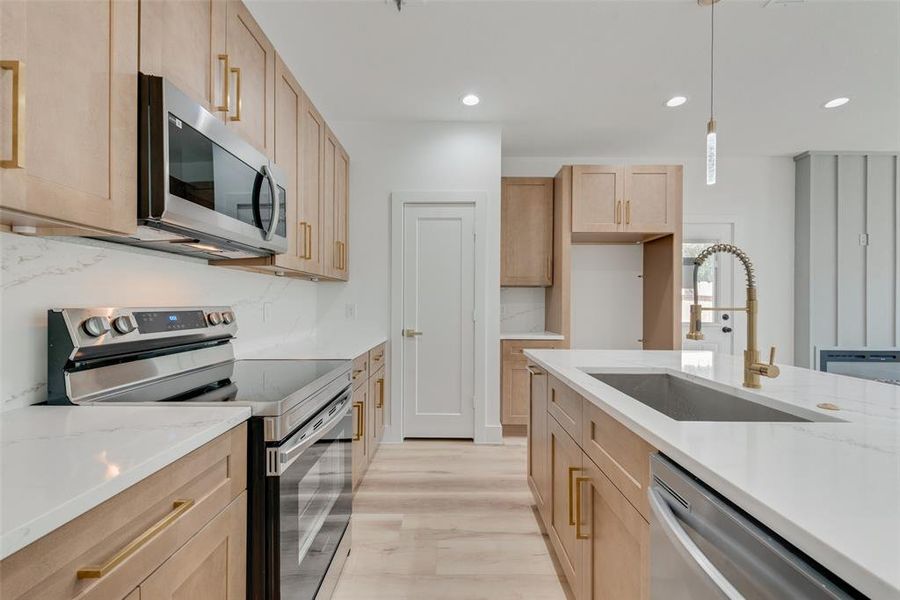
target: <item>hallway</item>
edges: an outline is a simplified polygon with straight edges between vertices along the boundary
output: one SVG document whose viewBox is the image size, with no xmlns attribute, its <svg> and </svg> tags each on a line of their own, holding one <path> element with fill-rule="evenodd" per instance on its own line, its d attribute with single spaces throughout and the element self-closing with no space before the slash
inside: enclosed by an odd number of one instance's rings
<svg viewBox="0 0 900 600">
<path fill-rule="evenodd" d="M 526 448 L 524 438 L 509 438 L 503 446 L 478 446 L 469 442 L 417 441 L 381 446 L 355 496 L 352 549 L 335 592 L 334 600 L 426 599 L 433 600 L 566 600 L 565 584 L 557 573 L 546 539 L 541 534 L 526 480 Z"/>
</svg>

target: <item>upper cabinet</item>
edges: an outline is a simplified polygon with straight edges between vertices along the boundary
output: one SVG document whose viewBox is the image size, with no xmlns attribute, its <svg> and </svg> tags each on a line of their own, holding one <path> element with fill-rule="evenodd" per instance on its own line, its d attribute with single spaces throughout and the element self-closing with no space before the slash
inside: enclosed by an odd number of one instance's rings
<svg viewBox="0 0 900 600">
<path fill-rule="evenodd" d="M 302 270 L 311 273 L 324 275 L 324 262 L 323 258 L 324 238 L 325 197 L 324 192 L 324 150 L 326 129 L 324 120 L 310 100 L 305 97 L 300 116 L 301 149 L 299 166 L 300 176 L 300 191 L 298 201 L 298 213 L 300 240 L 302 247 Z"/>
<path fill-rule="evenodd" d="M 95 232 L 131 234 L 136 228 L 137 146 L 138 3 L 88 0 L 65 2 L 0 2 L 0 22 L 4 23 L 0 43 L 0 193 L 0 223 L 14 227 L 47 228 L 47 232 L 74 233 L 88 229 Z"/>
<path fill-rule="evenodd" d="M 552 286 L 553 279 L 553 178 L 502 178 L 501 210 L 501 286 Z"/>
<path fill-rule="evenodd" d="M 238 0 L 227 0 L 226 44 L 228 65 L 226 87 L 229 91 L 227 121 L 247 140 L 272 158 L 274 150 L 274 128 L 275 50 L 243 3 Z"/>
<path fill-rule="evenodd" d="M 576 236 L 576 241 L 637 241 L 655 236 L 675 233 L 680 225 L 681 211 L 682 166 L 613 166 L 577 165 L 572 168 L 572 234 L 596 234 Z M 617 234 L 630 234 L 623 237 Z"/>
<path fill-rule="evenodd" d="M 229 91 L 226 87 L 229 78 L 226 42 L 226 25 L 227 5 L 219 0 L 159 0 L 140 3 L 140 72 L 164 77 L 210 112 L 224 119 L 226 115 Z"/>
<path fill-rule="evenodd" d="M 324 248 L 325 270 L 329 277 L 346 281 L 349 272 L 348 259 L 348 244 L 349 180 L 349 157 L 331 130 L 326 128 L 324 151 Z"/>
</svg>

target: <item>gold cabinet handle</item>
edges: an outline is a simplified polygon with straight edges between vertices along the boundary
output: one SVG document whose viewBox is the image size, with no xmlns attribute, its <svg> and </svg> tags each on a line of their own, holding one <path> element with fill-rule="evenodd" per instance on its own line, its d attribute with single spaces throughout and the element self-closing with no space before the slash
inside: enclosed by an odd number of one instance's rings
<svg viewBox="0 0 900 600">
<path fill-rule="evenodd" d="M 626 224 L 630 224 L 631 215 L 630 206 L 630 200 L 629 200 L 625 202 L 625 222 Z"/>
<path fill-rule="evenodd" d="M 529 373 L 529 376 L 539 376 L 544 375 L 544 373 L 535 367 L 529 365 L 525 367 Z"/>
<path fill-rule="evenodd" d="M 364 434 L 364 426 L 363 422 L 364 414 L 364 402 L 353 402 L 353 408 L 358 410 L 357 423 L 356 430 L 354 436 L 353 441 L 357 441 L 361 440 Z"/>
<path fill-rule="evenodd" d="M 590 482 L 590 477 L 577 477 L 575 480 L 575 516 L 576 538 L 582 540 L 589 539 L 589 534 L 583 534 L 581 531 L 582 513 L 582 491 L 581 484 L 585 482 Z"/>
<path fill-rule="evenodd" d="M 546 264 L 546 279 L 552 283 L 552 256 L 548 254 Z"/>
<path fill-rule="evenodd" d="M 229 68 L 229 58 L 228 54 L 218 54 L 218 61 L 223 64 L 222 91 L 222 99 L 223 103 L 214 108 L 218 111 L 223 111 L 226 113 L 230 112 L 230 86 L 229 77 L 230 73 Z"/>
<path fill-rule="evenodd" d="M 576 525 L 574 513 L 574 492 L 573 494 L 574 481 L 573 477 L 574 473 L 583 471 L 583 469 L 579 467 L 569 467 L 568 472 L 568 512 L 569 524 L 573 526 Z"/>
<path fill-rule="evenodd" d="M 379 378 L 376 382 L 377 387 L 378 391 L 378 401 L 375 408 L 382 408 L 384 401 L 384 378 Z"/>
<path fill-rule="evenodd" d="M 406 337 L 414 337 L 421 336 L 423 333 L 414 329 L 403 329 L 402 331 L 402 335 Z"/>
<path fill-rule="evenodd" d="M 174 522 L 194 505 L 194 499 L 181 499 L 174 501 L 172 510 L 164 517 L 154 524 L 116 553 L 102 565 L 85 567 L 77 570 L 77 579 L 98 579 L 103 577 L 120 564 L 134 554 L 151 540 Z"/>
<path fill-rule="evenodd" d="M 231 121 L 237 122 L 241 120 L 242 97 L 241 94 L 241 69 L 238 67 L 230 67 L 229 71 L 236 75 L 235 87 L 236 91 L 236 102 L 235 104 L 236 108 L 235 115 L 228 118 Z"/>
<path fill-rule="evenodd" d="M 340 270 L 340 241 L 335 240 L 333 265 L 335 269 Z"/>
<path fill-rule="evenodd" d="M 616 201 L 615 212 L 615 223 L 620 225 L 621 221 L 621 208 L 622 202 L 620 201 Z"/>
<path fill-rule="evenodd" d="M 11 123 L 11 157 L 0 161 L 0 168 L 22 168 L 24 164 L 24 137 L 25 131 L 22 125 L 24 117 L 25 99 L 24 72 L 24 64 L 17 60 L 1 60 L 0 65 L 0 71 L 11 71 L 12 81 Z"/>
<path fill-rule="evenodd" d="M 306 235 L 306 247 L 305 258 L 310 261 L 313 257 L 312 252 L 312 230 L 313 232 L 312 224 L 307 224 L 306 227 L 307 228 Z"/>
<path fill-rule="evenodd" d="M 346 247 L 344 242 L 340 240 L 340 270 L 346 270 L 346 253 L 345 249 Z"/>
</svg>

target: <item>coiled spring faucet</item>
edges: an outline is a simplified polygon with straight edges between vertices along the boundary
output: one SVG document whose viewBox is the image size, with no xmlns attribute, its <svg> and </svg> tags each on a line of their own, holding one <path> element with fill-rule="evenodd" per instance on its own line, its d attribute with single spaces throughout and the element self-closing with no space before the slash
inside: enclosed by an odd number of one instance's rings
<svg viewBox="0 0 900 600">
<path fill-rule="evenodd" d="M 747 346 L 744 352 L 744 387 L 760 389 L 760 374 L 773 379 L 780 374 L 780 369 L 774 364 L 775 346 L 771 347 L 768 363 L 761 363 L 757 343 L 757 290 L 753 265 L 745 252 L 733 244 L 717 243 L 706 248 L 695 257 L 693 263 L 693 303 L 690 308 L 690 321 L 687 339 L 696 340 L 705 339 L 701 330 L 702 311 L 741 311 L 747 313 Z M 717 253 L 728 253 L 736 257 L 744 267 L 746 278 L 746 306 L 741 308 L 727 307 L 704 307 L 699 304 L 698 287 L 698 269 L 711 256 Z"/>
</svg>

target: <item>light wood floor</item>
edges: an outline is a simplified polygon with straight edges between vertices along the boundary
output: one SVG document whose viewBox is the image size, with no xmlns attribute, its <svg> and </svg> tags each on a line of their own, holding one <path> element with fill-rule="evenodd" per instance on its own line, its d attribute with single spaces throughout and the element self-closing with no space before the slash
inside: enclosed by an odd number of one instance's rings
<svg viewBox="0 0 900 600">
<path fill-rule="evenodd" d="M 421 441 L 381 446 L 355 496 L 351 553 L 346 563 L 333 600 L 449 600 L 453 599 L 476 600 L 567 600 L 567 589 L 550 554 L 549 541 L 541 532 L 526 479 L 526 450 L 524 438 L 508 438 L 505 445 L 477 446 L 469 442 Z"/>
</svg>

